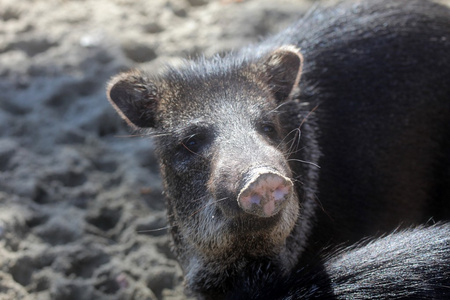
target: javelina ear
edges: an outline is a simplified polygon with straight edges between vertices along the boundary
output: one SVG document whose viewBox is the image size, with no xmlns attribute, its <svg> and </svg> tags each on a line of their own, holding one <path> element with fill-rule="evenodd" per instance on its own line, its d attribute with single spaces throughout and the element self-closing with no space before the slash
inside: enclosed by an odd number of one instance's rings
<svg viewBox="0 0 450 300">
<path fill-rule="evenodd" d="M 126 120 L 129 125 L 142 128 L 155 127 L 155 116 L 158 102 L 157 89 L 155 85 L 151 82 L 139 71 L 132 71 L 130 72 L 122 73 L 112 78 L 108 85 L 107 94 L 109 101 L 121 117 Z"/>
<path fill-rule="evenodd" d="M 298 48 L 294 46 L 284 46 L 272 52 L 266 60 L 264 64 L 265 71 L 269 79 L 269 87 L 273 92 L 277 101 L 281 102 L 289 99 L 297 86 L 298 86 L 302 70 L 303 61 L 303 57 Z"/>
</svg>

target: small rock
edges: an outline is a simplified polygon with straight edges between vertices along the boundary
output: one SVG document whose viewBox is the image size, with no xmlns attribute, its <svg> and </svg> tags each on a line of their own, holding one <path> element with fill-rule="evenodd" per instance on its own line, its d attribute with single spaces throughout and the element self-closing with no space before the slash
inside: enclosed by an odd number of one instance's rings
<svg viewBox="0 0 450 300">
<path fill-rule="evenodd" d="M 144 25 L 143 24 L 143 28 L 144 32 L 149 33 L 158 33 L 164 31 L 164 29 L 158 24 L 154 22 L 151 22 Z"/>
<path fill-rule="evenodd" d="M 187 0 L 191 6 L 199 6 L 206 5 L 208 2 L 208 0 Z"/>
<path fill-rule="evenodd" d="M 135 62 L 140 63 L 153 60 L 157 57 L 157 55 L 155 51 L 152 47 L 152 46 L 136 41 L 129 41 L 124 44 L 122 48 L 125 53 L 126 56 Z"/>
<path fill-rule="evenodd" d="M 100 46 L 103 42 L 104 38 L 104 34 L 103 33 L 99 31 L 95 31 L 84 35 L 81 37 L 79 42 L 81 46 L 87 48 L 91 48 Z"/>
<path fill-rule="evenodd" d="M 171 289 L 175 286 L 177 276 L 176 271 L 172 268 L 163 266 L 159 266 L 151 269 L 151 271 L 147 277 L 146 281 L 149 288 L 154 292 L 156 296 L 160 297 L 163 290 L 167 288 Z"/>
<path fill-rule="evenodd" d="M 19 147 L 19 146 L 16 142 L 11 139 L 0 139 L 0 171 L 5 171 L 8 167 L 10 159 L 12 158 L 17 151 Z"/>
</svg>

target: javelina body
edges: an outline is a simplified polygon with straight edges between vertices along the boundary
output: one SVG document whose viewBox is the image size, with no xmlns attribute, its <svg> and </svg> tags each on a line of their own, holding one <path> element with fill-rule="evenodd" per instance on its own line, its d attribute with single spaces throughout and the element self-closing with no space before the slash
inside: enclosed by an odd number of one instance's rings
<svg viewBox="0 0 450 300">
<path fill-rule="evenodd" d="M 161 75 L 151 75 L 136 71 L 118 75 L 110 82 L 108 94 L 113 107 L 134 127 L 150 128 L 155 137 L 176 253 L 183 268 L 188 288 L 206 297 L 220 297 L 231 289 L 234 279 L 244 270 L 269 266 L 272 272 L 282 275 L 303 264 L 325 245 L 356 241 L 366 236 L 387 232 L 398 226 L 448 218 L 450 213 L 450 14 L 447 8 L 424 1 L 377 1 L 341 5 L 336 8 L 313 11 L 302 20 L 272 38 L 221 58 L 200 59 L 176 69 L 169 68 Z"/>
</svg>

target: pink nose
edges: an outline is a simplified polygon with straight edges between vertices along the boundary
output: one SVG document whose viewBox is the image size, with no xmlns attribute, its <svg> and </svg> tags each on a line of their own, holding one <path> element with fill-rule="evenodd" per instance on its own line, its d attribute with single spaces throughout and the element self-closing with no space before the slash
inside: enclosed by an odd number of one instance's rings
<svg viewBox="0 0 450 300">
<path fill-rule="evenodd" d="M 287 178 L 276 172 L 263 168 L 261 168 L 254 171 L 253 174 L 248 183 L 241 191 L 238 196 L 238 205 L 247 213 L 263 217 L 269 217 L 278 213 L 284 206 L 287 201 L 291 196 L 293 192 L 293 185 L 290 179 Z"/>
</svg>

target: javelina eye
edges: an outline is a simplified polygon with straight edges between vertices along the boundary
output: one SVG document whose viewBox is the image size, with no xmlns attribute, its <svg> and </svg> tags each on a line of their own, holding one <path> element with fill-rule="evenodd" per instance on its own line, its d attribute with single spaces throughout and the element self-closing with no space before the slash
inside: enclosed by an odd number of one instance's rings
<svg viewBox="0 0 450 300">
<path fill-rule="evenodd" d="M 267 136 L 271 138 L 273 138 L 277 133 L 275 125 L 271 123 L 263 123 L 262 125 L 261 123 L 260 129 L 261 133 L 262 133 Z"/>
<path fill-rule="evenodd" d="M 263 124 L 262 129 L 263 132 L 268 134 L 274 132 L 275 129 L 274 128 L 272 125 L 264 125 Z"/>
<path fill-rule="evenodd" d="M 181 144 L 182 145 L 184 149 L 188 150 L 189 152 L 196 153 L 200 151 L 206 142 L 206 137 L 200 134 L 196 134 L 191 136 L 190 136 L 184 140 Z"/>
</svg>

